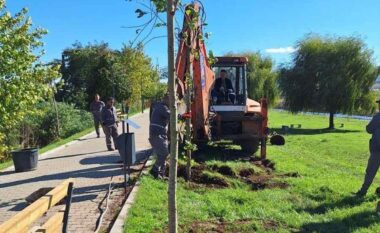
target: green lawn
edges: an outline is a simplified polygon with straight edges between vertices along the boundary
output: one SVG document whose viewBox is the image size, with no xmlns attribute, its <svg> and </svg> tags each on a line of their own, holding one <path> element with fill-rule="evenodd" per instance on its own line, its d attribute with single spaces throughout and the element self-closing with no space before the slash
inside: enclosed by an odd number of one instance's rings
<svg viewBox="0 0 380 233">
<path fill-rule="evenodd" d="M 201 186 L 188 185 L 181 178 L 178 187 L 178 211 L 180 232 L 187 232 L 191 229 L 195 232 L 205 232 L 215 230 L 212 232 L 380 232 L 380 218 L 375 211 L 377 200 L 374 190 L 380 183 L 377 178 L 365 199 L 355 198 L 351 193 L 357 191 L 361 184 L 368 156 L 368 143 L 369 135 L 364 132 L 366 122 L 352 119 L 336 119 L 338 129 L 332 132 L 324 129 L 328 124 L 328 117 L 304 115 L 295 115 L 270 111 L 270 127 L 275 130 L 283 125 L 302 124 L 302 129 L 292 129 L 291 133 L 286 136 L 286 146 L 268 146 L 268 158 L 276 163 L 275 174 L 283 174 L 289 172 L 297 172 L 302 176 L 297 178 L 276 178 L 276 180 L 288 183 L 289 187 L 285 189 L 274 188 L 256 191 L 252 190 L 251 186 L 237 179 L 227 178 L 232 186 L 228 188 L 208 188 Z M 125 232 L 162 232 L 166 230 L 167 222 L 167 184 L 162 181 L 157 181 L 148 176 L 143 176 L 136 202 L 133 206 L 126 221 Z M 227 158 L 235 148 L 231 147 L 224 150 L 217 153 L 211 149 L 207 165 L 225 163 L 234 169 L 253 166 L 250 162 L 239 161 Z M 341 123 L 345 126 L 339 129 Z M 221 158 L 227 159 L 226 163 Z"/>
</svg>

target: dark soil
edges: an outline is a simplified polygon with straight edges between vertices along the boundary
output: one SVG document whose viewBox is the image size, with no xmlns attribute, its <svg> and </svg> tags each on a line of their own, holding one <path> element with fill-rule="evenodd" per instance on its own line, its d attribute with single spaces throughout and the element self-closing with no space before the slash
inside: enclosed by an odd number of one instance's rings
<svg viewBox="0 0 380 233">
<path fill-rule="evenodd" d="M 254 174 L 255 174 L 255 170 L 252 168 L 244 168 L 246 169 L 241 169 L 239 172 L 239 176 L 244 177 L 248 177 Z"/>
<path fill-rule="evenodd" d="M 275 169 L 275 163 L 268 159 L 263 159 L 263 160 L 258 157 L 251 157 L 250 159 L 250 163 L 251 162 L 256 165 L 256 166 L 261 167 L 267 170 L 268 171 L 274 171 Z"/>
<path fill-rule="evenodd" d="M 254 190 L 255 191 L 265 189 L 272 189 L 277 188 L 284 189 L 290 186 L 288 184 L 287 182 L 274 180 L 273 179 L 275 176 L 271 174 L 267 174 L 263 173 L 265 174 L 254 174 L 250 176 L 243 179 L 246 183 L 251 185 L 253 191 Z"/>
<path fill-rule="evenodd" d="M 215 164 L 211 166 L 211 170 L 216 171 L 221 174 L 224 175 L 234 177 L 236 177 L 236 173 L 231 167 L 227 165 L 223 165 L 219 166 Z"/>
<path fill-rule="evenodd" d="M 203 184 L 207 186 L 207 187 L 218 188 L 229 187 L 229 184 L 227 180 L 222 177 L 224 176 L 211 175 L 208 173 L 204 173 L 209 170 L 208 169 L 206 165 L 201 164 L 197 164 L 199 165 L 193 165 L 191 168 L 191 180 L 189 181 L 199 184 Z M 182 178 L 187 179 L 187 168 L 185 164 L 178 163 L 177 174 L 177 176 Z M 166 172 L 165 172 L 168 177 L 169 174 L 169 169 L 167 166 Z"/>
<path fill-rule="evenodd" d="M 213 185 L 224 187 L 228 187 L 230 186 L 226 179 L 225 179 L 221 176 L 210 175 L 206 173 L 203 173 L 200 177 L 199 181 L 204 184 Z"/>
<path fill-rule="evenodd" d="M 131 178 L 126 191 L 127 195 L 124 194 L 125 190 L 124 189 L 124 179 L 121 178 L 113 180 L 112 189 L 110 196 L 108 205 L 108 209 L 104 216 L 102 223 L 101 230 L 100 232 L 109 232 L 121 209 L 126 199 L 125 197 L 128 197 L 134 186 L 136 179 L 141 171 L 144 167 L 144 164 L 139 164 L 131 167 Z M 105 198 L 100 208 L 104 211 L 106 206 L 106 201 Z"/>
</svg>

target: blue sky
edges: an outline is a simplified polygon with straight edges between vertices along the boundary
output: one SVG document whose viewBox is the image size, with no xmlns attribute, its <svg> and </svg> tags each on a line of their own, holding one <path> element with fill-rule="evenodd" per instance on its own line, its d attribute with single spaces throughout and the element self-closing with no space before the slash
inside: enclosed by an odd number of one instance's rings
<svg viewBox="0 0 380 233">
<path fill-rule="evenodd" d="M 289 61 L 290 52 L 297 41 L 309 33 L 317 33 L 323 35 L 347 36 L 352 35 L 360 36 L 374 52 L 376 61 L 380 66 L 380 0 L 203 0 L 207 16 L 207 31 L 213 33 L 207 42 L 207 49 L 212 49 L 216 56 L 231 51 L 260 51 L 266 55 L 272 56 L 277 64 Z M 144 22 L 144 18 L 137 20 L 134 10 L 143 7 L 134 1 L 118 0 L 6 0 L 8 9 L 12 14 L 27 6 L 34 25 L 42 27 L 48 30 L 49 34 L 44 37 L 46 54 L 43 59 L 48 61 L 54 58 L 60 58 L 61 51 L 77 41 L 87 44 L 89 42 L 101 41 L 108 42 L 112 48 L 120 48 L 123 43 L 127 43 L 135 38 L 135 30 L 123 28 L 123 26 L 134 26 Z M 166 38 L 154 40 L 147 44 L 145 49 L 147 54 L 152 57 L 154 63 L 158 62 L 163 67 L 166 62 Z M 165 29 L 155 29 L 150 37 L 165 35 Z"/>
</svg>

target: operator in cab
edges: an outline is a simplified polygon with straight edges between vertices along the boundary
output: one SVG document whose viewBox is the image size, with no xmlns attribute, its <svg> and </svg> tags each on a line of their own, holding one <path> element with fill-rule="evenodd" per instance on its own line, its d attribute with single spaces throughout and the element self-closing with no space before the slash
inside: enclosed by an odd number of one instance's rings
<svg viewBox="0 0 380 233">
<path fill-rule="evenodd" d="M 234 92 L 233 86 L 231 81 L 227 76 L 227 71 L 223 69 L 220 72 L 220 77 L 215 80 L 214 87 L 212 91 L 212 94 L 213 102 L 217 104 L 220 104 L 224 102 L 230 102 L 228 101 L 234 102 L 235 97 Z"/>
</svg>

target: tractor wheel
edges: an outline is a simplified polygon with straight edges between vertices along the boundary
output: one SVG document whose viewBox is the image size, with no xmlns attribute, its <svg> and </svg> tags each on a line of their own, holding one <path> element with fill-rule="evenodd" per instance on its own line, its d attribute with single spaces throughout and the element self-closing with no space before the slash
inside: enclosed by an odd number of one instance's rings
<svg viewBox="0 0 380 233">
<path fill-rule="evenodd" d="M 248 153 L 253 154 L 258 151 L 259 147 L 259 141 L 257 140 L 240 140 L 239 143 L 243 151 Z"/>
</svg>

